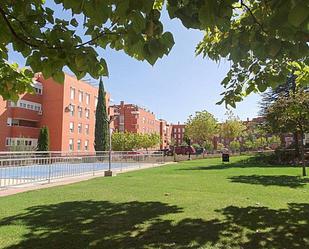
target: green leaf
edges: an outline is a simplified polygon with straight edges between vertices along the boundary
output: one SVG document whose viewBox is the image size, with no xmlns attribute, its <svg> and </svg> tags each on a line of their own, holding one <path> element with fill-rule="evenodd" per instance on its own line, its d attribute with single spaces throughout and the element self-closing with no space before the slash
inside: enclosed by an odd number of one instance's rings
<svg viewBox="0 0 309 249">
<path fill-rule="evenodd" d="M 71 25 L 75 27 L 79 26 L 78 25 L 78 23 L 76 19 L 74 17 L 70 22 Z"/>
<path fill-rule="evenodd" d="M 297 27 L 301 24 L 308 18 L 309 14 L 309 8 L 306 6 L 302 4 L 298 4 L 291 10 L 288 16 L 288 20 L 293 26 Z"/>
<path fill-rule="evenodd" d="M 64 83 L 64 78 L 65 76 L 63 72 L 62 71 L 58 71 L 52 74 L 52 78 L 57 82 L 60 83 Z"/>
<path fill-rule="evenodd" d="M 174 45 L 175 44 L 174 39 L 172 33 L 168 32 L 165 32 L 162 36 L 162 40 L 165 46 L 169 48 L 170 50 Z"/>
<path fill-rule="evenodd" d="M 280 50 L 281 48 L 281 41 L 277 39 L 274 39 L 270 41 L 269 51 L 271 56 L 273 57 L 277 57 L 276 56 Z"/>
<path fill-rule="evenodd" d="M 139 13 L 135 13 L 132 18 L 132 22 L 133 28 L 137 33 L 141 32 L 145 27 L 145 24 L 146 22 L 143 16 Z"/>
<path fill-rule="evenodd" d="M 101 66 L 100 68 L 99 75 L 107 76 L 108 78 L 109 74 L 108 67 L 106 62 L 105 59 L 101 59 L 100 62 L 100 66 Z"/>
</svg>

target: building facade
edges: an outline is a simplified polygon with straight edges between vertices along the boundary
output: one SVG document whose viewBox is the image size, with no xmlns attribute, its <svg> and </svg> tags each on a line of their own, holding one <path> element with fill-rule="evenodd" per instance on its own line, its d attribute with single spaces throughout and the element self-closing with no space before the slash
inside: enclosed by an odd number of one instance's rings
<svg viewBox="0 0 309 249">
<path fill-rule="evenodd" d="M 160 147 L 161 151 L 163 149 L 169 149 L 171 144 L 172 133 L 172 129 L 171 125 L 167 123 L 168 122 L 160 118 L 160 136 L 161 140 Z"/>
<path fill-rule="evenodd" d="M 186 124 L 180 124 L 178 121 L 178 124 L 172 124 L 171 127 L 171 136 L 174 141 L 174 142 L 176 146 L 180 146 L 184 141 L 185 125 Z"/>
<path fill-rule="evenodd" d="M 114 112 L 115 116 L 114 122 L 114 127 L 115 131 L 122 132 L 129 132 L 136 133 L 151 134 L 153 133 L 160 134 L 160 121 L 156 119 L 155 114 L 146 109 L 133 104 L 127 104 L 121 101 L 119 105 L 114 105 L 110 107 L 110 112 Z"/>
<path fill-rule="evenodd" d="M 94 139 L 95 113 L 97 101 L 98 88 L 67 74 L 65 74 L 64 84 L 57 83 L 52 79 L 44 79 L 41 74 L 36 74 L 34 82 L 34 87 L 36 94 L 25 94 L 21 96 L 17 103 L 6 101 L 0 98 L 0 150 L 8 150 L 13 147 L 21 144 L 34 148 L 37 144 L 39 132 L 41 127 L 46 126 L 49 128 L 50 138 L 50 150 L 55 151 L 94 151 Z M 109 100 L 109 96 L 107 93 L 106 99 L 108 107 Z"/>
</svg>

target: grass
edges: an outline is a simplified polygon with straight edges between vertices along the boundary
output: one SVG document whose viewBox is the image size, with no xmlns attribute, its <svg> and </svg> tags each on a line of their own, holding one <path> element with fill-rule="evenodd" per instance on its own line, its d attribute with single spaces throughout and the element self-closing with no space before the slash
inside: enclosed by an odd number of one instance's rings
<svg viewBox="0 0 309 249">
<path fill-rule="evenodd" d="M 300 249 L 309 248 L 309 178 L 300 178 L 301 168 L 258 165 L 246 161 L 247 157 L 233 157 L 231 163 L 222 165 L 219 159 L 208 159 L 184 162 L 172 165 L 122 174 L 112 178 L 99 178 L 75 184 L 28 192 L 12 196 L 0 198 L 0 248 L 11 249 L 41 249 L 51 248 L 64 249 L 105 248 L 112 249 L 173 248 L 178 249 L 195 248 L 245 248 L 249 249 L 260 248 Z"/>
</svg>

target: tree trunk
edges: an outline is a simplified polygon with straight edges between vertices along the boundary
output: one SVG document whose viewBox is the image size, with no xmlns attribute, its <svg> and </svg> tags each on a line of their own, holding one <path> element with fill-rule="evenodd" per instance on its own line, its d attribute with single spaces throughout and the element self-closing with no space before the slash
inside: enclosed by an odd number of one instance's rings
<svg viewBox="0 0 309 249">
<path fill-rule="evenodd" d="M 173 156 L 174 162 L 178 161 L 176 159 L 175 146 L 174 144 L 173 149 Z"/>
<path fill-rule="evenodd" d="M 300 145 L 301 158 L 302 164 L 302 175 L 305 176 L 306 176 L 306 169 L 305 154 L 304 146 L 303 141 L 304 135 L 303 133 L 301 134 Z"/>
<path fill-rule="evenodd" d="M 296 158 L 297 156 L 298 160 L 302 159 L 299 157 L 301 157 L 300 153 L 299 144 L 298 140 L 299 140 L 298 132 L 296 130 L 293 134 L 294 143 Z"/>
</svg>

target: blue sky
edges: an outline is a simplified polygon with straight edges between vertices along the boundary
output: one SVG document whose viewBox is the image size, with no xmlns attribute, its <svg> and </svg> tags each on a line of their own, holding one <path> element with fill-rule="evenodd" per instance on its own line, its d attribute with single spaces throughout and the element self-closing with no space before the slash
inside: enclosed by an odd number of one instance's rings
<svg viewBox="0 0 309 249">
<path fill-rule="evenodd" d="M 186 121 L 188 116 L 196 111 L 202 110 L 206 110 L 213 114 L 220 121 L 225 119 L 226 110 L 224 105 L 216 105 L 215 103 L 221 99 L 220 93 L 224 90 L 220 84 L 229 68 L 229 62 L 222 61 L 218 64 L 208 59 L 204 59 L 200 56 L 196 57 L 194 51 L 197 44 L 203 37 L 203 33 L 199 31 L 185 29 L 178 20 L 170 20 L 164 12 L 162 19 L 164 23 L 165 30 L 173 32 L 175 44 L 170 54 L 157 61 L 156 65 L 152 66 L 145 62 L 136 61 L 122 52 L 117 52 L 110 49 L 98 52 L 106 59 L 108 64 L 110 73 L 109 78 L 104 79 L 106 89 L 111 93 L 112 98 L 116 104 L 121 100 L 143 106 L 154 112 L 158 118 L 162 118 L 173 123 Z M 255 94 L 248 97 L 242 102 L 237 105 L 233 112 L 242 119 L 257 117 L 259 96 Z M 23 59 L 17 53 L 11 53 L 10 60 L 23 64 Z M 61 8 L 57 11 L 61 16 Z"/>
</svg>

